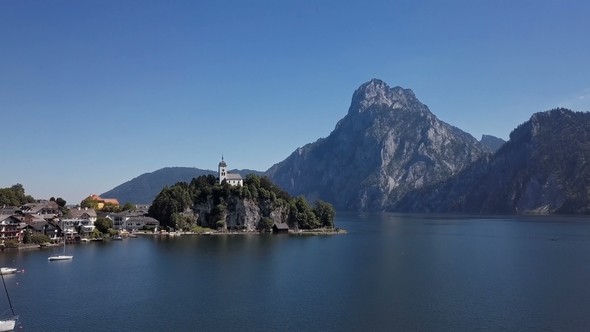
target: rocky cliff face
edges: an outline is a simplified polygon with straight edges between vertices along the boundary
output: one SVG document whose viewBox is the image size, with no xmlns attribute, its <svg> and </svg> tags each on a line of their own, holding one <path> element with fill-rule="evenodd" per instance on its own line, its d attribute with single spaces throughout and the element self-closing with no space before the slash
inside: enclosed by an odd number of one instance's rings
<svg viewBox="0 0 590 332">
<path fill-rule="evenodd" d="M 287 223 L 288 217 L 288 209 L 284 206 L 274 205 L 271 201 L 267 200 L 261 201 L 257 203 L 251 199 L 246 198 L 230 197 L 227 201 L 227 210 L 221 215 L 217 215 L 213 210 L 215 206 L 211 196 L 205 202 L 195 205 L 192 209 L 198 225 L 215 229 L 217 220 L 225 220 L 228 228 L 233 229 L 240 227 L 248 231 L 254 231 L 260 229 L 259 224 L 263 217 L 271 218 L 276 223 Z"/>
<path fill-rule="evenodd" d="M 425 105 L 419 101 L 411 90 L 398 87 L 391 88 L 382 81 L 375 79 L 362 85 L 354 92 L 348 113 L 336 126 L 333 132 L 327 137 L 298 149 L 282 162 L 271 167 L 267 172 L 271 180 L 293 195 L 305 195 L 310 201 L 321 199 L 332 203 L 337 209 L 382 211 L 391 209 L 407 192 L 448 179 L 485 154 L 486 149 L 472 136 L 436 118 Z"/>
<path fill-rule="evenodd" d="M 495 155 L 480 160 L 455 177 L 443 183 L 418 191 L 410 193 L 395 206 L 393 210 L 403 212 L 453 212 L 476 213 L 590 213 L 590 165 L 590 113 L 577 113 L 564 109 L 556 109 L 551 111 L 534 114 L 529 121 L 521 125 L 510 134 L 510 140 L 499 149 Z"/>
</svg>

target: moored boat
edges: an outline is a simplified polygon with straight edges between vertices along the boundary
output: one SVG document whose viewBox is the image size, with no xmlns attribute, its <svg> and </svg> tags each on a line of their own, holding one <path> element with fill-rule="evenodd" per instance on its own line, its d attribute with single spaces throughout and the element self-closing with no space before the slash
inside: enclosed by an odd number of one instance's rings
<svg viewBox="0 0 590 332">
<path fill-rule="evenodd" d="M 68 260 L 74 259 L 72 255 L 59 254 L 55 254 L 57 255 L 52 255 L 47 259 L 50 261 Z"/>
<path fill-rule="evenodd" d="M 0 274 L 4 275 L 9 274 L 16 273 L 17 271 L 17 269 L 15 268 L 3 267 L 1 268 L 0 269 Z"/>
<path fill-rule="evenodd" d="M 63 253 L 59 254 L 55 254 L 51 255 L 48 259 L 48 261 L 52 261 L 69 260 L 73 259 L 73 255 L 66 255 L 66 246 L 67 240 L 64 235 L 64 242 L 63 240 L 64 245 L 63 249 Z"/>
<path fill-rule="evenodd" d="M 18 321 L 19 316 L 15 315 L 14 311 L 9 295 L 8 290 L 5 283 L 3 274 L 0 274 L 7 297 L 8 302 L 10 306 L 10 312 L 11 310 L 13 316 L 8 318 L 0 318 L 0 331 L 13 331 Z"/>
<path fill-rule="evenodd" d="M 18 321 L 18 316 L 13 316 L 13 317 L 2 319 L 0 319 L 0 332 L 5 331 L 13 331 L 15 326 Z"/>
</svg>

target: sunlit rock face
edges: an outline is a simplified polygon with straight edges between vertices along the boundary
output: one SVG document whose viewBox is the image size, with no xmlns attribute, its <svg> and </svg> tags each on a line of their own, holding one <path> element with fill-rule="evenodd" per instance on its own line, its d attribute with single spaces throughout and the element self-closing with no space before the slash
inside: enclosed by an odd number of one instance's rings
<svg viewBox="0 0 590 332">
<path fill-rule="evenodd" d="M 310 200 L 320 199 L 332 203 L 339 210 L 390 211 L 407 192 L 448 179 L 491 150 L 478 142 L 475 138 L 459 129 L 439 120 L 427 107 L 419 101 L 411 90 L 398 87 L 391 88 L 381 80 L 374 79 L 362 85 L 354 92 L 348 114 L 338 122 L 333 132 L 327 137 L 299 148 L 283 161 L 271 167 L 267 172 L 271 180 L 293 195 L 304 195 Z"/>
</svg>

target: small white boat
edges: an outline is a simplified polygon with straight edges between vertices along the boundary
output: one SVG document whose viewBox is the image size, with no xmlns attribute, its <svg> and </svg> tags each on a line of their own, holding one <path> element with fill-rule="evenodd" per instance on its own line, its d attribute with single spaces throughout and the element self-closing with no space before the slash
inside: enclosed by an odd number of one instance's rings
<svg viewBox="0 0 590 332">
<path fill-rule="evenodd" d="M 47 259 L 50 261 L 66 260 L 70 260 L 74 258 L 73 257 L 72 255 L 59 254 L 57 255 L 52 255 Z"/>
<path fill-rule="evenodd" d="M 0 319 L 0 331 L 13 331 L 15 326 L 18 321 L 18 316 L 13 316 L 15 317 Z"/>
<path fill-rule="evenodd" d="M 63 243 L 64 243 L 63 252 L 62 254 L 55 254 L 51 255 L 48 259 L 48 261 L 54 261 L 69 260 L 73 259 L 73 256 L 71 255 L 66 255 L 66 244 L 67 240 L 64 234 L 64 238 Z"/>
<path fill-rule="evenodd" d="M 13 331 L 18 321 L 19 316 L 15 315 L 14 311 L 9 295 L 4 279 L 3 274 L 0 274 L 7 297 L 8 302 L 13 316 L 8 318 L 0 318 L 0 331 Z"/>
<path fill-rule="evenodd" d="M 0 274 L 3 274 L 1 275 L 16 273 L 17 271 L 17 269 L 15 268 L 2 267 L 1 269 L 0 267 Z"/>
<path fill-rule="evenodd" d="M 115 240 L 123 240 L 122 236 L 116 236 L 112 239 Z"/>
</svg>

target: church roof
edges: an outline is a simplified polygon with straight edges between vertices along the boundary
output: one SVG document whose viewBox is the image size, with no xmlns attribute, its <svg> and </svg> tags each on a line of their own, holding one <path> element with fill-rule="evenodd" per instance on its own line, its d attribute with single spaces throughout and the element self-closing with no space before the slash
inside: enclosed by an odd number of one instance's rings
<svg viewBox="0 0 590 332">
<path fill-rule="evenodd" d="M 223 155 L 222 154 L 222 159 L 220 163 L 219 162 L 219 167 L 227 167 L 227 164 L 225 163 Z"/>
<path fill-rule="evenodd" d="M 242 178 L 240 174 L 228 173 L 226 177 L 227 180 L 242 180 Z"/>
</svg>

